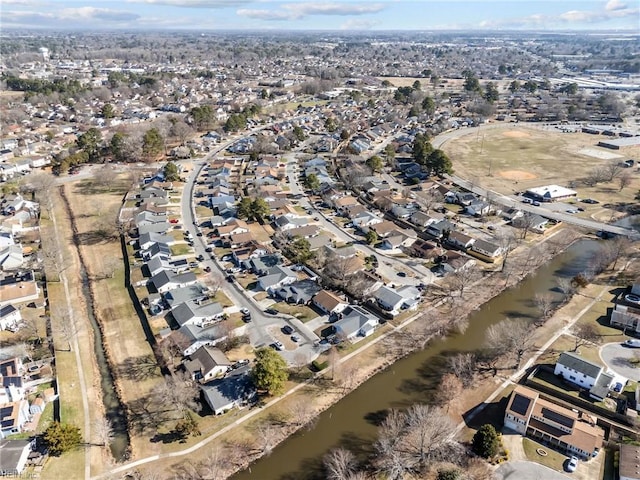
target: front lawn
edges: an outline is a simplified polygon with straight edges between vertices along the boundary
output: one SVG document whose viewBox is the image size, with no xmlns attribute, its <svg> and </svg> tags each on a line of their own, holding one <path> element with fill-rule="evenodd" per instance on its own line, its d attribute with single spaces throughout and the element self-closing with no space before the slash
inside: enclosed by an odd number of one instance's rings
<svg viewBox="0 0 640 480">
<path fill-rule="evenodd" d="M 273 305 L 272 307 L 285 314 L 288 314 L 303 321 L 307 321 L 319 316 L 316 312 L 309 307 L 305 305 L 292 305 L 285 302 L 280 302 Z"/>
<path fill-rule="evenodd" d="M 528 460 L 544 465 L 556 471 L 563 471 L 563 466 L 567 458 L 568 457 L 560 453 L 529 438 L 523 438 L 523 448 Z M 540 455 L 538 452 L 538 448 L 542 452 L 547 453 Z"/>
<path fill-rule="evenodd" d="M 174 245 L 170 246 L 171 254 L 173 256 L 178 256 L 185 255 L 191 252 L 191 247 L 186 244 L 176 244 L 178 245 Z"/>
</svg>

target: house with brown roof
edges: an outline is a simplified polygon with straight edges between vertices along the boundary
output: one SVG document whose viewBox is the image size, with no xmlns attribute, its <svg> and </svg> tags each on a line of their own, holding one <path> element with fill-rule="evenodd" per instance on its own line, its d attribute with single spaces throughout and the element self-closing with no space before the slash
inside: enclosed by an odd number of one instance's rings
<svg viewBox="0 0 640 480">
<path fill-rule="evenodd" d="M 231 235 L 222 241 L 227 248 L 239 248 L 248 244 L 255 240 L 251 232 L 245 232 L 247 233 L 242 233 Z"/>
<path fill-rule="evenodd" d="M 207 345 L 203 345 L 194 352 L 189 357 L 184 363 L 184 367 L 192 379 L 197 381 L 206 382 L 225 373 L 231 367 L 232 363 L 221 350 Z"/>
<path fill-rule="evenodd" d="M 375 231 L 379 238 L 385 238 L 398 228 L 394 222 L 386 220 L 383 220 L 382 222 L 370 226 L 369 229 Z"/>
<path fill-rule="evenodd" d="M 221 237 L 225 237 L 249 232 L 250 230 L 246 222 L 240 219 L 233 219 L 225 225 L 219 227 L 214 230 L 216 234 Z"/>
<path fill-rule="evenodd" d="M 596 425 L 595 420 L 583 412 L 562 407 L 540 397 L 537 392 L 523 386 L 517 386 L 512 393 L 505 412 L 504 421 L 505 428 L 516 431 L 522 435 L 543 441 L 547 444 L 569 454 L 584 459 L 595 457 L 603 445 L 604 433 L 602 429 Z"/>
<path fill-rule="evenodd" d="M 40 290 L 36 283 L 33 271 L 28 272 L 21 272 L 11 276 L 6 276 L 0 283 L 0 307 L 7 305 L 33 301 L 38 299 L 40 295 Z"/>
<path fill-rule="evenodd" d="M 320 290 L 312 299 L 312 303 L 323 312 L 330 315 L 333 314 L 337 314 L 343 311 L 348 305 L 348 303 L 336 294 L 327 290 Z"/>
<path fill-rule="evenodd" d="M 640 480 L 640 462 L 637 460 L 640 459 L 640 446 L 629 444 L 620 444 L 619 449 L 618 472 L 619 480 Z"/>
</svg>

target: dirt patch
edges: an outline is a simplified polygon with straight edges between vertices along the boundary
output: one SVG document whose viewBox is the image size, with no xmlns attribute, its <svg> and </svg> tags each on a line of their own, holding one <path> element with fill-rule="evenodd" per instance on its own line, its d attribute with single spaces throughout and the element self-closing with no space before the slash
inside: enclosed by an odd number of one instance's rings
<svg viewBox="0 0 640 480">
<path fill-rule="evenodd" d="M 510 180 L 515 180 L 519 181 L 524 180 L 532 180 L 538 177 L 536 175 L 529 172 L 518 170 L 509 170 L 507 171 L 502 171 L 497 174 L 501 177 Z"/>
<path fill-rule="evenodd" d="M 524 131 L 520 130 L 514 130 L 510 131 L 504 132 L 503 133 L 502 135 L 508 138 L 530 138 L 531 136 L 530 134 Z"/>
</svg>

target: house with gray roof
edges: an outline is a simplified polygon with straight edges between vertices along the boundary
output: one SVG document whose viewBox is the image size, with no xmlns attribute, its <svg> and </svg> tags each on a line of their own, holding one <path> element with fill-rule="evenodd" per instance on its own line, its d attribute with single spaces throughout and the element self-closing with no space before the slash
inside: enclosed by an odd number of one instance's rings
<svg viewBox="0 0 640 480">
<path fill-rule="evenodd" d="M 476 239 L 471 248 L 472 255 L 474 252 L 481 255 L 481 256 L 486 257 L 491 261 L 492 261 L 501 255 L 503 251 L 502 247 L 498 245 L 486 241 L 481 239 Z"/>
<path fill-rule="evenodd" d="M 138 232 L 140 236 L 146 233 L 160 233 L 158 234 L 166 233 L 171 227 L 170 222 L 162 222 L 158 223 L 151 223 L 138 226 Z"/>
<path fill-rule="evenodd" d="M 14 478 L 19 478 L 25 469 L 29 455 L 35 446 L 35 440 L 5 440 L 0 440 L 0 476 L 4 476 Z"/>
<path fill-rule="evenodd" d="M 291 284 L 297 280 L 297 274 L 288 267 L 278 265 L 273 267 L 263 276 L 258 278 L 259 287 L 268 292 L 271 292 L 285 285 Z"/>
<path fill-rule="evenodd" d="M 613 389 L 616 383 L 627 384 L 627 379 L 611 371 L 607 371 L 601 366 L 588 360 L 576 353 L 570 352 L 563 352 L 558 359 L 554 370 L 554 374 L 560 376 L 565 380 L 583 388 L 588 389 L 591 396 L 600 400 L 606 397 L 610 389 Z"/>
<path fill-rule="evenodd" d="M 250 374 L 250 368 L 247 364 L 247 366 L 233 371 L 228 375 L 222 379 L 218 379 L 201 386 L 202 393 L 205 401 L 216 415 L 222 414 L 231 409 L 251 403 L 257 396 L 257 391 Z"/>
<path fill-rule="evenodd" d="M 199 382 L 204 383 L 227 372 L 230 368 L 232 363 L 220 349 L 205 345 L 200 347 L 187 358 L 183 363 L 184 367 L 191 379 Z"/>
<path fill-rule="evenodd" d="M 219 342 L 226 338 L 226 337 L 217 324 L 213 324 L 202 326 L 191 324 L 185 324 L 177 330 L 172 330 L 169 336 L 182 350 L 182 354 L 186 356 L 190 355 L 203 345 L 215 346 Z"/>
<path fill-rule="evenodd" d="M 219 303 L 215 302 L 203 304 L 196 300 L 188 300 L 188 301 L 178 304 L 171 311 L 173 317 L 180 327 L 189 324 L 202 326 L 206 324 L 214 322 L 222 318 L 224 311 L 222 307 Z"/>
<path fill-rule="evenodd" d="M 278 265 L 281 265 L 283 260 L 281 256 L 278 253 L 263 255 L 255 258 L 250 258 L 244 262 L 245 268 L 253 273 L 257 275 L 266 275 L 270 269 Z"/>
<path fill-rule="evenodd" d="M 309 279 L 305 279 L 283 286 L 276 290 L 274 294 L 288 303 L 297 304 L 308 304 L 311 300 L 313 296 L 321 290 L 320 285 L 314 281 Z"/>
<path fill-rule="evenodd" d="M 421 293 L 418 289 L 412 286 L 404 286 L 400 288 L 393 288 L 386 286 L 382 286 L 376 291 L 372 295 L 378 306 L 383 310 L 395 316 L 403 310 L 411 309 L 415 309 L 418 305 Z"/>
<path fill-rule="evenodd" d="M 147 250 L 151 248 L 153 244 L 159 244 L 172 245 L 175 241 L 171 236 L 161 233 L 149 232 L 140 235 L 138 239 L 138 245 L 141 250 Z"/>
<path fill-rule="evenodd" d="M 349 341 L 354 342 L 361 338 L 371 335 L 379 324 L 378 317 L 365 310 L 361 306 L 349 305 L 340 314 L 340 319 L 334 323 L 334 330 L 337 335 Z"/>
<path fill-rule="evenodd" d="M 146 225 L 167 222 L 167 216 L 163 214 L 158 214 L 147 211 L 142 211 L 136 215 L 134 220 L 137 227 L 140 227 Z"/>
<path fill-rule="evenodd" d="M 164 293 L 174 289 L 188 286 L 197 283 L 197 279 L 194 273 L 190 272 L 186 272 L 181 274 L 176 274 L 171 271 L 164 270 L 150 278 L 149 285 L 158 293 Z"/>
</svg>

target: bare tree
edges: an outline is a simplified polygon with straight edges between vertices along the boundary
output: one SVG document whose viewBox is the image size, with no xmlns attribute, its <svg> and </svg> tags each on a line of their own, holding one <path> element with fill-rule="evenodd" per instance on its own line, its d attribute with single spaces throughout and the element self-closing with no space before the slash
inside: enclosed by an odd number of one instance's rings
<svg viewBox="0 0 640 480">
<path fill-rule="evenodd" d="M 448 413 L 448 411 L 451 405 L 455 404 L 459 399 L 464 387 L 460 378 L 452 373 L 447 373 L 442 378 L 436 393 L 436 400 L 438 405 L 445 406 Z"/>
<path fill-rule="evenodd" d="M 65 250 L 61 248 L 57 237 L 53 236 L 49 236 L 48 238 L 42 238 L 40 253 L 45 266 L 48 281 L 60 281 L 60 276 L 65 270 L 71 266 L 71 261 L 65 254 Z"/>
<path fill-rule="evenodd" d="M 417 192 L 415 196 L 415 202 L 422 207 L 426 214 L 433 208 L 433 206 L 442 202 L 444 198 L 440 191 L 434 188 L 429 189 L 421 192 Z"/>
<path fill-rule="evenodd" d="M 611 176 L 611 172 L 606 168 L 597 168 L 590 171 L 584 179 L 582 180 L 585 185 L 592 187 L 599 183 L 611 181 L 615 175 Z"/>
<path fill-rule="evenodd" d="M 114 437 L 113 426 L 111 421 L 105 416 L 101 416 L 93 422 L 93 427 L 91 431 L 94 435 L 95 441 L 97 445 L 105 446 L 109 445 L 112 441 Z"/>
<path fill-rule="evenodd" d="M 477 360 L 473 354 L 469 353 L 460 353 L 448 358 L 448 364 L 453 374 L 457 376 L 461 380 L 464 387 L 468 387 L 472 384 L 475 373 Z"/>
<path fill-rule="evenodd" d="M 33 173 L 26 177 L 25 182 L 28 187 L 35 195 L 39 203 L 41 208 L 45 210 L 50 215 L 54 200 L 55 178 L 52 174 L 44 172 L 36 172 L 38 173 Z"/>
<path fill-rule="evenodd" d="M 457 295 L 459 297 L 463 297 L 468 288 L 472 286 L 477 281 L 482 277 L 482 272 L 474 263 L 473 265 L 459 269 L 452 273 L 446 276 L 441 286 L 445 291 L 447 297 L 451 298 Z"/>
<path fill-rule="evenodd" d="M 222 286 L 224 279 L 220 273 L 216 271 L 212 271 L 201 280 L 204 285 L 209 288 L 213 297 L 215 297 Z"/>
<path fill-rule="evenodd" d="M 210 449 L 204 459 L 198 463 L 197 467 L 198 475 L 197 479 L 210 480 L 222 480 L 225 478 L 224 471 L 228 464 L 225 453 L 221 448 L 216 446 Z"/>
<path fill-rule="evenodd" d="M 107 165 L 103 165 L 97 173 L 97 177 L 100 183 L 100 185 L 106 188 L 107 192 L 111 192 L 113 188 L 114 183 L 118 176 L 118 172 L 114 168 L 113 166 Z"/>
<path fill-rule="evenodd" d="M 502 263 L 500 271 L 504 271 L 507 265 L 507 261 L 510 254 L 517 246 L 519 241 L 516 237 L 511 230 L 510 230 L 505 233 L 502 233 L 497 237 L 498 243 L 502 251 Z"/>
<path fill-rule="evenodd" d="M 488 347 L 499 355 L 504 356 L 514 356 L 516 361 L 514 368 L 518 368 L 522 358 L 527 351 L 533 346 L 533 340 L 531 334 L 531 328 L 526 320 L 517 320 L 506 318 L 506 319 L 489 327 L 486 332 L 486 343 Z"/>
<path fill-rule="evenodd" d="M 536 307 L 540 312 L 541 316 L 541 323 L 544 323 L 551 313 L 552 313 L 554 304 L 552 295 L 548 293 L 537 293 L 534 298 L 534 303 Z"/>
<path fill-rule="evenodd" d="M 299 396 L 292 400 L 288 405 L 288 413 L 290 414 L 294 424 L 298 426 L 306 425 L 315 415 L 315 409 L 311 400 L 302 396 Z"/>
<path fill-rule="evenodd" d="M 332 450 L 323 457 L 323 463 L 326 473 L 327 480 L 349 480 L 356 469 L 357 463 L 355 456 L 351 451 L 343 448 L 337 448 Z"/>
<path fill-rule="evenodd" d="M 623 257 L 627 255 L 632 245 L 632 241 L 627 237 L 622 236 L 618 236 L 615 238 L 607 241 L 603 245 L 598 253 L 598 258 L 600 259 L 605 269 L 608 265 L 611 270 L 615 270 L 619 260 Z"/>
<path fill-rule="evenodd" d="M 268 419 L 258 424 L 255 429 L 255 438 L 258 440 L 261 453 L 268 456 L 276 445 L 278 437 L 278 428 Z"/>
<path fill-rule="evenodd" d="M 600 335 L 596 326 L 592 323 L 584 323 L 576 326 L 573 330 L 573 334 L 575 342 L 573 351 L 576 352 L 580 347 L 591 344 L 594 344 L 598 342 L 600 338 Z"/>
<path fill-rule="evenodd" d="M 633 179 L 632 175 L 628 172 L 623 172 L 623 173 L 619 175 L 618 180 L 619 191 L 621 191 L 632 183 Z"/>
<path fill-rule="evenodd" d="M 605 174 L 606 181 L 613 181 L 615 177 L 619 175 L 623 167 L 620 162 L 616 161 L 612 161 L 608 163 L 603 167 Z"/>
<path fill-rule="evenodd" d="M 555 280 L 558 286 L 558 289 L 563 295 L 564 302 L 567 302 L 573 295 L 576 291 L 576 288 L 573 283 L 571 278 L 560 277 Z"/>
<path fill-rule="evenodd" d="M 72 351 L 72 340 L 79 334 L 79 328 L 76 324 L 74 319 L 75 313 L 69 311 L 65 306 L 59 305 L 54 305 L 51 309 L 52 318 L 56 320 L 52 327 L 57 331 L 59 338 L 66 342 L 68 346 L 67 351 Z"/>
</svg>

